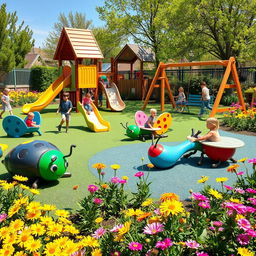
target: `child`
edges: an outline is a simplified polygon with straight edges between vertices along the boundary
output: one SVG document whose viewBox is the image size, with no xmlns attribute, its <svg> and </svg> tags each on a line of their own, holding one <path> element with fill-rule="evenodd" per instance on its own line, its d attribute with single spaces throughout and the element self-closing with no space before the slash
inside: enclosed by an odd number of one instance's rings
<svg viewBox="0 0 256 256">
<path fill-rule="evenodd" d="M 63 98 L 60 102 L 59 107 L 57 111 L 57 113 L 61 112 L 61 119 L 62 117 L 60 124 L 58 126 L 58 130 L 60 133 L 62 125 L 66 120 L 66 133 L 68 132 L 70 117 L 70 113 L 72 109 L 72 103 L 69 99 L 69 94 L 68 92 L 64 92 L 63 94 Z"/>
<path fill-rule="evenodd" d="M 91 94 L 88 92 L 83 99 L 83 105 L 88 115 L 90 115 L 90 114 L 93 110 L 91 104 L 93 102 L 91 98 Z"/>
<path fill-rule="evenodd" d="M 220 136 L 218 131 L 219 125 L 219 121 L 215 118 L 208 118 L 206 121 L 206 126 L 210 131 L 205 135 L 198 138 L 196 138 L 188 136 L 188 139 L 191 141 L 201 141 L 203 140 L 215 142 L 220 141 Z"/>
<path fill-rule="evenodd" d="M 155 109 L 150 109 L 150 115 L 148 119 L 144 125 L 145 128 L 151 128 L 152 130 L 155 121 L 156 113 L 157 115 L 157 110 Z"/>
<path fill-rule="evenodd" d="M 212 110 L 212 107 L 208 104 L 210 104 L 210 97 L 209 90 L 206 85 L 206 82 L 202 81 L 200 84 L 202 91 L 202 98 L 200 111 L 198 115 L 199 119 L 202 116 L 205 110 L 205 108 L 210 109 L 208 110 Z"/>
<path fill-rule="evenodd" d="M 3 115 L 5 111 L 9 111 L 10 115 L 13 115 L 12 108 L 10 104 L 10 102 L 13 102 L 8 95 L 10 91 L 10 89 L 6 88 L 3 90 L 3 94 L 1 98 L 2 102 L 3 111 L 0 114 L 0 119 L 2 119 L 2 115 Z"/>
<path fill-rule="evenodd" d="M 40 125 L 37 125 L 36 122 L 33 121 L 34 117 L 34 113 L 33 112 L 29 112 L 28 115 L 27 120 L 26 118 L 26 123 L 27 127 L 40 127 Z"/>
<path fill-rule="evenodd" d="M 175 98 L 177 98 L 176 104 L 177 106 L 177 111 L 178 111 L 182 112 L 183 110 L 185 100 L 186 102 L 186 97 L 184 92 L 184 88 L 183 87 L 179 87 L 178 92 L 179 92 L 178 96 L 175 96 Z"/>
</svg>

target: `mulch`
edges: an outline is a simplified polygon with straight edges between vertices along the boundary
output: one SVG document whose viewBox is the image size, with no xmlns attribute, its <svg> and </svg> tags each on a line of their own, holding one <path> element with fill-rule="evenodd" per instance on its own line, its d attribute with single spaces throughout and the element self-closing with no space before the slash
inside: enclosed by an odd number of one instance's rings
<svg viewBox="0 0 256 256">
<path fill-rule="evenodd" d="M 248 131 L 239 131 L 233 130 L 233 128 L 225 126 L 220 126 L 220 129 L 224 131 L 227 131 L 233 133 L 244 135 L 252 136 L 256 136 L 256 132 Z"/>
</svg>

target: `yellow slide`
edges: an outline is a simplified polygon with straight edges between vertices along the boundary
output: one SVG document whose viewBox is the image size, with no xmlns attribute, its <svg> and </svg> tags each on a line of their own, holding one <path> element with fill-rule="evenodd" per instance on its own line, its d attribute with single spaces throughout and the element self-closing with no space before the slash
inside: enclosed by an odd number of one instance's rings
<svg viewBox="0 0 256 256">
<path fill-rule="evenodd" d="M 112 111 L 120 111 L 124 110 L 126 106 L 121 97 L 118 89 L 115 83 L 112 82 L 110 88 L 106 88 L 106 86 L 101 82 L 99 82 L 99 87 L 100 85 L 109 103 L 109 105 Z"/>
<path fill-rule="evenodd" d="M 67 66 L 63 67 L 63 71 L 62 75 L 58 77 L 58 79 L 53 82 L 46 91 L 44 91 L 40 97 L 39 96 L 38 100 L 33 103 L 25 104 L 22 108 L 23 113 L 33 112 L 36 111 L 40 111 L 49 105 L 60 92 L 71 83 L 71 68 Z"/>
<path fill-rule="evenodd" d="M 96 106 L 92 103 L 91 104 L 93 111 L 88 115 L 82 104 L 78 101 L 77 104 L 77 108 L 82 115 L 83 115 L 89 129 L 90 129 L 95 132 L 99 132 L 108 131 L 110 130 L 110 123 L 104 120 L 101 116 Z"/>
</svg>

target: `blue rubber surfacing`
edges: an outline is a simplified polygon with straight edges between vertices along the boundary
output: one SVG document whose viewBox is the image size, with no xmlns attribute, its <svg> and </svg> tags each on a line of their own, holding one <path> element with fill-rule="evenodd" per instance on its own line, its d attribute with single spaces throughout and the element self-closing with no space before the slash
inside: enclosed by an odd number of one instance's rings
<svg viewBox="0 0 256 256">
<path fill-rule="evenodd" d="M 163 170 L 155 169 L 149 169 L 146 164 L 150 163 L 147 154 L 147 152 L 152 142 L 144 142 L 136 144 L 127 145 L 111 148 L 100 152 L 96 154 L 89 160 L 88 165 L 89 170 L 97 177 L 97 171 L 91 166 L 96 163 L 103 163 L 108 166 L 104 170 L 105 174 L 105 181 L 109 181 L 114 176 L 114 172 L 109 165 L 118 164 L 122 167 L 117 172 L 117 177 L 127 176 L 129 177 L 128 184 L 128 189 L 132 191 L 136 191 L 136 183 L 139 179 L 133 175 L 139 171 L 143 171 L 148 178 L 148 181 L 152 182 L 150 186 L 151 197 L 155 198 L 159 198 L 162 193 L 171 192 L 178 194 L 181 200 L 187 199 L 190 195 L 189 190 L 193 190 L 194 192 L 198 192 L 202 189 L 204 185 L 197 182 L 202 176 L 209 176 L 209 179 L 206 183 L 217 189 L 221 189 L 221 184 L 216 182 L 216 177 L 227 177 L 230 179 L 224 184 L 229 185 L 233 185 L 236 180 L 236 175 L 232 173 L 227 173 L 227 167 L 233 163 L 227 162 L 223 163 L 217 168 L 211 168 L 212 161 L 206 157 L 205 158 L 202 166 L 198 166 L 197 163 L 200 157 L 200 152 L 187 159 L 181 157 L 174 166 L 168 169 Z M 234 157 L 237 160 L 245 157 L 252 158 L 256 157 L 256 136 L 249 136 L 220 131 L 221 136 L 233 137 L 241 140 L 245 142 L 245 146 L 236 150 Z M 171 146 L 177 145 L 182 142 L 165 142 L 163 138 L 161 141 L 160 139 L 160 144 Z M 245 171 L 244 165 L 240 163 L 239 171 Z M 250 173 L 252 170 L 251 164 L 245 163 Z"/>
</svg>

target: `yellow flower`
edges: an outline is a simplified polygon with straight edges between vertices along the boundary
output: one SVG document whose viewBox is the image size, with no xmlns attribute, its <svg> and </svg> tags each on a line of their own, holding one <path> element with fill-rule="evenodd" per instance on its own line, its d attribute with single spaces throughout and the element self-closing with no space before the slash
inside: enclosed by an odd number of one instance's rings
<svg viewBox="0 0 256 256">
<path fill-rule="evenodd" d="M 26 215 L 26 219 L 31 220 L 37 219 L 41 217 L 41 211 L 39 210 L 34 210 L 32 211 L 28 211 Z"/>
<path fill-rule="evenodd" d="M 48 228 L 47 235 L 55 237 L 53 236 L 59 236 L 61 234 L 63 227 L 63 225 L 56 223 L 54 223 L 48 226 Z"/>
<path fill-rule="evenodd" d="M 118 234 L 121 236 L 122 236 L 128 232 L 129 232 L 131 224 L 131 222 L 125 222 L 123 226 L 124 227 L 122 227 L 118 230 Z"/>
<path fill-rule="evenodd" d="M 83 246 L 86 247 L 99 247 L 99 243 L 97 239 L 93 237 L 89 236 L 86 236 L 85 238 L 80 241 Z"/>
<path fill-rule="evenodd" d="M 243 247 L 239 247 L 237 251 L 239 255 L 244 256 L 254 256 L 254 253 L 248 249 Z"/>
<path fill-rule="evenodd" d="M 29 178 L 18 175 L 14 175 L 12 178 L 15 180 L 23 182 L 26 181 L 28 181 L 28 179 Z"/>
<path fill-rule="evenodd" d="M 150 164 L 147 164 L 147 167 L 151 169 L 155 167 L 154 166 L 152 163 L 148 163 Z"/>
<path fill-rule="evenodd" d="M 240 203 L 242 202 L 238 199 L 234 198 L 230 198 L 229 200 L 234 203 Z"/>
<path fill-rule="evenodd" d="M 7 235 L 11 233 L 10 229 L 7 227 L 4 227 L 0 228 L 0 240 L 7 236 Z"/>
<path fill-rule="evenodd" d="M 1 184 L 0 185 L 1 185 L 3 189 L 8 190 L 12 189 L 14 186 L 14 184 L 12 183 L 3 183 Z"/>
<path fill-rule="evenodd" d="M 217 199 L 222 199 L 223 198 L 222 194 L 218 192 L 218 191 L 211 188 L 210 188 L 208 192 L 209 194 L 213 196 Z"/>
<path fill-rule="evenodd" d="M 71 224 L 72 222 L 68 219 L 63 217 L 59 217 L 58 220 L 59 223 L 64 224 Z"/>
<path fill-rule="evenodd" d="M 112 164 L 114 165 L 111 165 L 111 168 L 114 170 L 116 170 L 120 169 L 120 165 L 116 164 Z"/>
<path fill-rule="evenodd" d="M 153 202 L 154 201 L 150 198 L 146 199 L 141 205 L 143 207 L 145 207 L 151 205 Z"/>
<path fill-rule="evenodd" d="M 55 241 L 58 246 L 58 247 L 63 248 L 64 248 L 69 240 L 69 238 L 67 237 L 62 237 L 56 240 Z"/>
<path fill-rule="evenodd" d="M 237 162 L 241 162 L 244 163 L 248 158 L 249 157 L 244 157 L 246 158 L 243 158 L 239 160 L 237 160 Z"/>
<path fill-rule="evenodd" d="M 204 183 L 210 178 L 207 176 L 201 176 L 201 179 L 200 179 L 196 182 L 200 183 Z"/>
<path fill-rule="evenodd" d="M 61 252 L 59 248 L 55 246 L 57 245 L 56 244 L 52 242 L 47 244 L 46 244 L 45 248 L 44 253 L 46 256 L 54 256 L 61 255 Z"/>
<path fill-rule="evenodd" d="M 148 220 L 149 224 L 156 223 L 157 222 L 161 222 L 162 219 L 161 216 L 154 216 L 152 217 Z"/>
<path fill-rule="evenodd" d="M 64 232 L 68 232 L 72 234 L 78 234 L 79 232 L 80 231 L 73 226 L 71 225 L 67 225 L 69 226 L 65 226 L 64 231 Z"/>
<path fill-rule="evenodd" d="M 101 250 L 100 249 L 96 249 L 92 251 L 91 256 L 102 256 Z"/>
<path fill-rule="evenodd" d="M 10 245 L 6 245 L 1 249 L 0 250 L 0 255 L 6 256 L 10 256 L 13 255 L 14 251 L 14 247 Z"/>
<path fill-rule="evenodd" d="M 96 224 L 97 223 L 101 223 L 103 220 L 103 218 L 101 217 L 99 217 L 95 219 Z"/>
<path fill-rule="evenodd" d="M 167 200 L 174 200 L 178 201 L 179 200 L 179 196 L 177 194 L 173 193 L 165 193 L 161 195 L 160 200 L 163 202 Z"/>
<path fill-rule="evenodd" d="M 13 255 L 16 256 L 27 256 L 27 255 L 24 251 L 20 251 L 18 252 L 17 252 Z M 39 255 L 34 255 L 33 253 L 33 256 L 41 256 Z"/>
<path fill-rule="evenodd" d="M 226 177 L 218 177 L 220 178 L 216 178 L 216 182 L 221 182 L 222 183 L 228 180 L 228 178 Z"/>
<path fill-rule="evenodd" d="M 122 176 L 123 181 L 124 180 L 128 180 L 129 178 L 126 176 Z"/>
<path fill-rule="evenodd" d="M 106 168 L 106 165 L 102 163 L 95 163 L 97 164 L 93 164 L 92 167 L 98 170 L 100 170 Z"/>
<path fill-rule="evenodd" d="M 79 248 L 78 244 L 76 244 L 72 241 L 70 240 L 69 239 L 65 245 L 63 252 L 62 251 L 63 255 L 71 256 L 69 255 L 71 255 L 79 250 Z"/>
<path fill-rule="evenodd" d="M 8 234 L 4 239 L 3 244 L 10 245 L 11 245 L 15 244 L 17 239 L 17 234 L 15 233 L 10 234 L 12 233 Z"/>
<path fill-rule="evenodd" d="M 20 187 L 24 190 L 29 190 L 31 188 L 23 184 L 19 184 Z"/>
<path fill-rule="evenodd" d="M 37 240 L 31 239 L 24 243 L 24 247 L 29 251 L 31 252 L 35 252 L 39 250 L 40 249 L 42 245 L 40 241 L 41 240 Z"/>
<path fill-rule="evenodd" d="M 21 230 L 24 226 L 24 221 L 20 220 L 21 219 L 17 219 L 13 221 L 11 221 L 10 226 L 10 228 L 14 229 L 13 230 L 17 231 Z"/>
<path fill-rule="evenodd" d="M 57 210 L 56 209 L 55 214 L 60 217 L 65 217 L 65 218 L 69 217 L 69 212 L 65 210 Z"/>
<path fill-rule="evenodd" d="M 166 200 L 160 204 L 160 212 L 165 216 L 169 216 L 170 214 L 174 215 L 178 215 L 180 213 L 184 212 L 183 204 L 179 201 L 175 200 Z"/>
<path fill-rule="evenodd" d="M 242 219 L 246 217 L 240 214 L 237 214 L 235 218 L 237 222 L 239 219 Z"/>
<path fill-rule="evenodd" d="M 125 215 L 129 217 L 134 216 L 138 216 L 143 214 L 144 212 L 142 210 L 138 209 L 134 210 L 133 208 L 129 208 L 131 209 L 127 209 L 125 212 Z"/>
<path fill-rule="evenodd" d="M 45 204 L 44 204 L 41 209 L 44 211 L 51 211 L 56 210 L 56 206 L 55 205 Z"/>
<path fill-rule="evenodd" d="M 54 223 L 54 219 L 53 221 L 52 217 L 46 216 L 42 216 L 44 217 L 40 217 L 41 224 L 48 226 Z"/>
<path fill-rule="evenodd" d="M 35 195 L 39 195 L 40 194 L 39 190 L 35 189 L 31 188 L 33 189 L 29 189 L 30 192 Z"/>
<path fill-rule="evenodd" d="M 18 203 L 18 205 L 14 204 L 14 205 L 10 207 L 8 213 L 8 217 L 11 217 L 19 211 L 21 207 Z"/>
<path fill-rule="evenodd" d="M 23 230 L 20 234 L 19 232 L 18 238 L 19 239 L 17 239 L 20 246 L 24 246 L 25 243 L 30 240 L 34 238 L 32 237 L 31 233 L 31 230 L 27 229 Z"/>
<path fill-rule="evenodd" d="M 31 230 L 33 235 L 39 236 L 43 235 L 46 231 L 44 226 L 38 223 L 34 224 L 33 223 L 30 227 Z"/>
<path fill-rule="evenodd" d="M 33 201 L 31 202 L 30 202 L 28 206 L 25 208 L 29 211 L 37 211 L 41 209 L 42 207 L 40 203 L 41 202 L 37 202 Z"/>
</svg>

